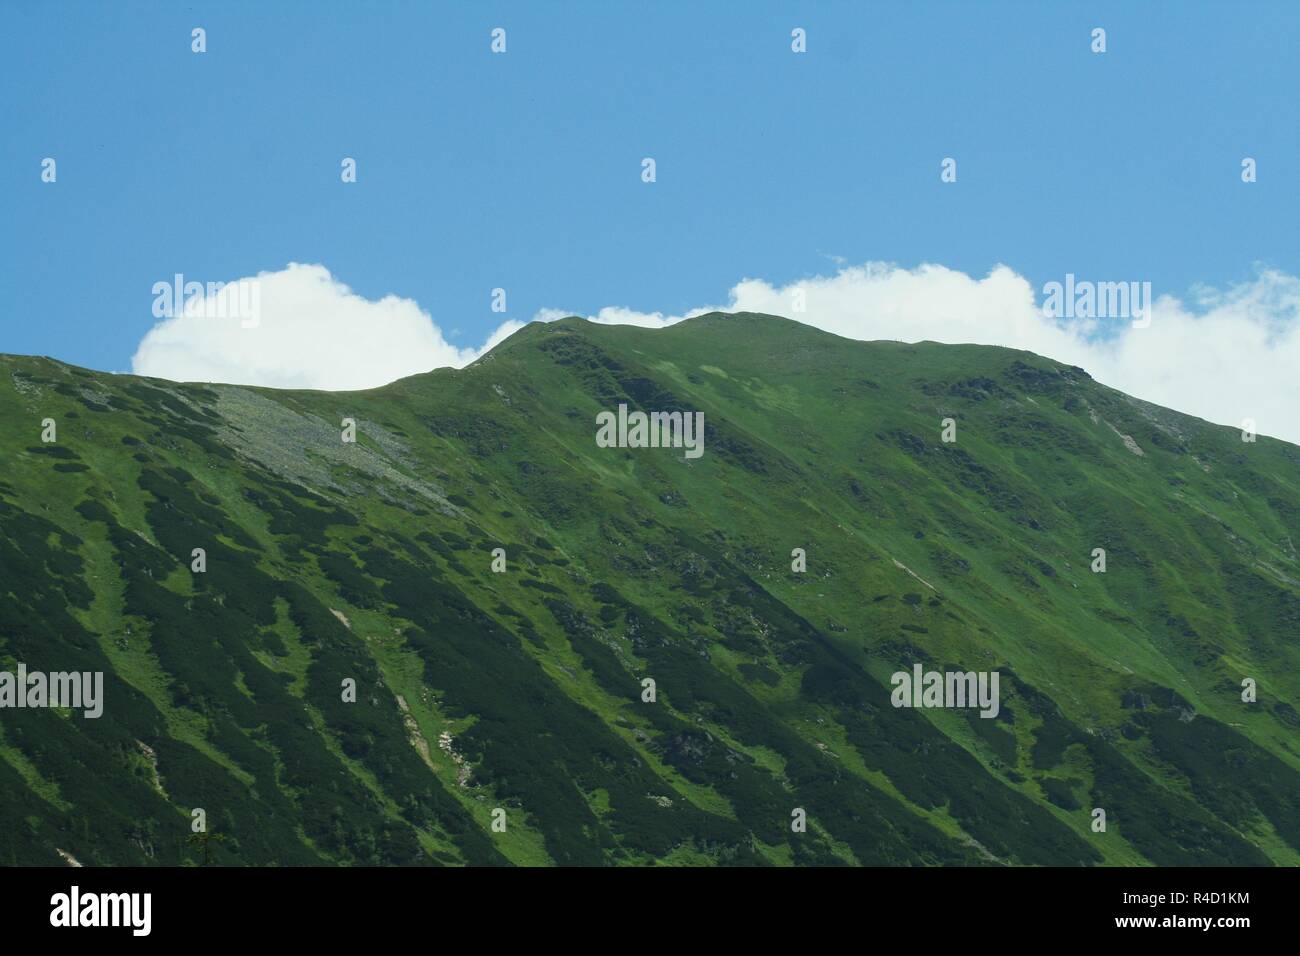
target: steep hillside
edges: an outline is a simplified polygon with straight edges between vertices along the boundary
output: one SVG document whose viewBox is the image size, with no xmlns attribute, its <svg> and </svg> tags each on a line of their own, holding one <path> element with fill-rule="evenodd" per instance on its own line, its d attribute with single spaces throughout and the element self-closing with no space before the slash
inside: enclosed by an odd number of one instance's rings
<svg viewBox="0 0 1300 956">
<path fill-rule="evenodd" d="M 1097 384 L 1082 370 L 1003 348 L 851 342 L 772 316 L 710 314 L 658 332 L 566 321 L 528 326 L 468 369 L 435 371 L 363 393 L 291 392 L 113 376 L 28 357 L 0 357 L 0 671 L 105 671 L 102 717 L 49 708 L 0 709 L 0 864 L 511 864 L 1300 864 L 1300 449 L 1154 407 Z M 893 707 L 891 675 L 914 668 L 1000 674 L 1000 712 Z M 704 450 L 598 447 L 595 417 L 624 403 L 634 410 L 704 412 Z M 206 811 L 207 835 L 191 833 L 194 809 Z"/>
</svg>

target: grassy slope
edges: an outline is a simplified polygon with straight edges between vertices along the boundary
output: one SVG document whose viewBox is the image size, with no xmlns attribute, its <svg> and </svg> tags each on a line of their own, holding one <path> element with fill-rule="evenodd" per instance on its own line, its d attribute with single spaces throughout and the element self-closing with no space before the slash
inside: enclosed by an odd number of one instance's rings
<svg viewBox="0 0 1300 956">
<path fill-rule="evenodd" d="M 195 862 L 202 852 L 186 839 L 191 808 L 208 810 L 214 861 L 230 863 L 1095 863 L 1300 863 L 1299 668 L 1300 450 L 1138 402 L 1038 356 L 998 348 L 849 342 L 775 317 L 711 315 L 658 332 L 569 321 L 527 327 L 469 369 L 416 376 L 370 392 L 335 394 L 187 385 L 97 374 L 38 359 L 0 359 L 0 573 L 0 666 L 111 671 L 106 716 L 94 722 L 46 711 L 4 711 L 0 723 L 0 862 L 57 862 L 56 847 L 86 863 Z M 1000 719 L 890 707 L 888 676 L 912 665 L 1002 671 Z M 593 443 L 595 413 L 623 401 L 648 410 L 704 410 L 707 453 L 691 462 L 672 450 L 602 450 Z M 58 420 L 58 444 L 38 441 L 44 417 Z M 358 420 L 358 444 L 339 441 L 342 418 Z M 207 549 L 208 573 L 189 573 L 193 547 Z M 790 549 L 807 549 L 808 572 L 790 572 Z M 792 808 L 808 810 L 808 833 L 790 832 Z M 1107 809 L 1107 833 L 1090 832 L 1091 808 Z M 1259 682 L 1258 703 L 1239 700 L 1244 676 Z M 342 678 L 358 681 L 358 703 L 340 701 Z M 944 417 L 957 419 L 957 443 L 939 441 Z M 658 703 L 641 702 L 642 678 L 657 680 Z M 1089 572 L 1095 547 L 1107 549 L 1107 573 Z M 489 570 L 493 547 L 507 551 L 507 573 Z M 494 807 L 507 810 L 506 833 L 489 828 Z"/>
</svg>

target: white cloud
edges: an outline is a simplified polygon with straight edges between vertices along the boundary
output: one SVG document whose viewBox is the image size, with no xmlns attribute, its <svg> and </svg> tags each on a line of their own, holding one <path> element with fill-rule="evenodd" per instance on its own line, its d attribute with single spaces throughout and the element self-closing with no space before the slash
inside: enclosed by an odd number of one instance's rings
<svg viewBox="0 0 1300 956">
<path fill-rule="evenodd" d="M 595 322 L 660 328 L 709 311 L 750 311 L 783 315 L 849 338 L 989 344 L 1024 349 L 1087 369 L 1099 381 L 1141 398 L 1235 428 L 1251 417 L 1260 432 L 1300 444 L 1300 278 L 1261 269 L 1252 280 L 1224 289 L 1196 288 L 1184 299 L 1167 295 L 1156 298 L 1149 327 L 1133 328 L 1127 321 L 1059 321 L 1043 316 L 1040 296 L 1025 277 L 1002 265 L 981 279 L 932 263 L 909 269 L 875 261 L 779 286 L 761 279 L 744 279 L 731 289 L 726 302 L 671 316 L 609 305 L 588 318 Z M 209 318 L 210 306 L 225 304 L 234 288 L 208 298 L 192 297 L 178 316 L 161 320 L 142 340 L 133 359 L 134 373 L 178 380 L 342 390 L 376 387 L 401 377 L 439 367 L 463 367 L 522 326 L 512 319 L 496 329 L 480 349 L 450 345 L 430 316 L 413 300 L 390 295 L 374 302 L 357 295 L 320 265 L 293 264 L 281 271 L 259 273 L 260 313 L 256 328 L 242 328 L 239 318 Z M 533 318 L 546 322 L 575 313 L 545 308 Z M 805 311 L 794 311 L 795 295 L 805 296 Z"/>
<path fill-rule="evenodd" d="M 987 344 L 1023 349 L 1084 368 L 1099 381 L 1146 400 L 1235 428 L 1251 417 L 1260 432 L 1300 444 L 1300 278 L 1262 269 L 1252 280 L 1223 290 L 1195 288 L 1190 303 L 1169 295 L 1156 297 L 1148 328 L 1134 328 L 1127 320 L 1059 321 L 1043 316 L 1040 297 L 1027 279 L 1001 264 L 981 279 L 931 263 L 908 269 L 885 263 L 870 263 L 780 286 L 758 279 L 745 279 L 733 287 L 725 304 L 698 308 L 676 317 L 608 306 L 589 318 L 599 323 L 662 327 L 708 311 L 749 311 L 783 315 L 849 338 Z M 536 317 L 544 320 L 568 313 L 548 309 Z M 793 306 L 802 291 L 807 310 L 797 313 Z"/>
<path fill-rule="evenodd" d="M 242 279 L 215 294 L 193 296 L 145 335 L 132 359 L 134 373 L 181 381 L 219 382 L 289 388 L 348 390 L 376 387 L 405 376 L 444 366 L 462 367 L 522 325 L 508 321 L 496 330 L 482 349 L 459 348 L 447 342 L 438 326 L 414 300 L 388 295 L 375 302 L 354 293 L 323 266 L 292 263 L 283 270 Z M 232 308 L 243 289 L 245 306 L 254 301 L 248 290 L 257 288 L 256 325 L 250 315 Z"/>
</svg>

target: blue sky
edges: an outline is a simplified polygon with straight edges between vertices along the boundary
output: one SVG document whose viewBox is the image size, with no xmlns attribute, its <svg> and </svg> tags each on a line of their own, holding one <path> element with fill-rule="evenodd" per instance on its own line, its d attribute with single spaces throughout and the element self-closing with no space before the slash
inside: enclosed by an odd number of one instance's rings
<svg viewBox="0 0 1300 956">
<path fill-rule="evenodd" d="M 417 301 L 455 346 L 479 346 L 504 317 L 489 310 L 491 288 L 508 289 L 509 317 L 526 320 L 546 307 L 588 313 L 613 305 L 670 315 L 720 300 L 745 276 L 780 284 L 835 271 L 837 263 L 892 262 L 909 269 L 930 262 L 980 278 L 1001 262 L 1037 287 L 1066 273 L 1151 281 L 1157 295 L 1249 281 L 1262 267 L 1300 276 L 1300 123 L 1296 122 L 1298 8 L 1295 4 L 839 3 L 387 3 L 55 4 L 18 1 L 1 6 L 0 294 L 6 305 L 0 351 L 45 354 L 90 367 L 123 371 L 153 323 L 151 285 L 176 273 L 218 281 L 315 262 L 368 300 L 391 294 Z M 940 160 L 958 159 L 958 183 L 939 182 Z M 357 159 L 358 182 L 340 183 L 340 159 Z M 1258 160 L 1258 183 L 1240 182 L 1242 157 Z M 792 28 L 807 29 L 807 54 L 790 52 Z M 507 29 L 507 53 L 491 54 L 489 32 Z M 1107 29 L 1107 53 L 1090 52 L 1090 30 Z M 40 161 L 57 158 L 57 183 L 40 182 Z M 208 52 L 191 53 L 190 30 L 206 28 Z M 641 182 L 641 159 L 656 159 L 657 183 Z"/>
</svg>

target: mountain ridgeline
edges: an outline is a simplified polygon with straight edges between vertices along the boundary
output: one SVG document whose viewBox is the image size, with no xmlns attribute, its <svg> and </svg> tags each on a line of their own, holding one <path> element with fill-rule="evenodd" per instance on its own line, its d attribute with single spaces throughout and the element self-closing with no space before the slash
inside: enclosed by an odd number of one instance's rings
<svg viewBox="0 0 1300 956">
<path fill-rule="evenodd" d="M 658 331 L 566 320 L 527 326 L 465 370 L 438 370 L 365 392 L 329 393 L 168 382 L 94 372 L 39 358 L 0 356 L 0 672 L 103 673 L 102 715 L 51 705 L 0 708 L 0 864 L 167 865 L 1150 865 L 1300 864 L 1300 448 L 1183 416 L 1099 385 L 1082 370 L 1003 348 L 848 341 L 775 316 L 710 314 Z M 702 452 L 597 444 L 596 416 L 618 410 L 703 413 Z M 923 670 L 998 675 L 996 716 L 966 706 L 895 707 L 893 674 Z"/>
</svg>

